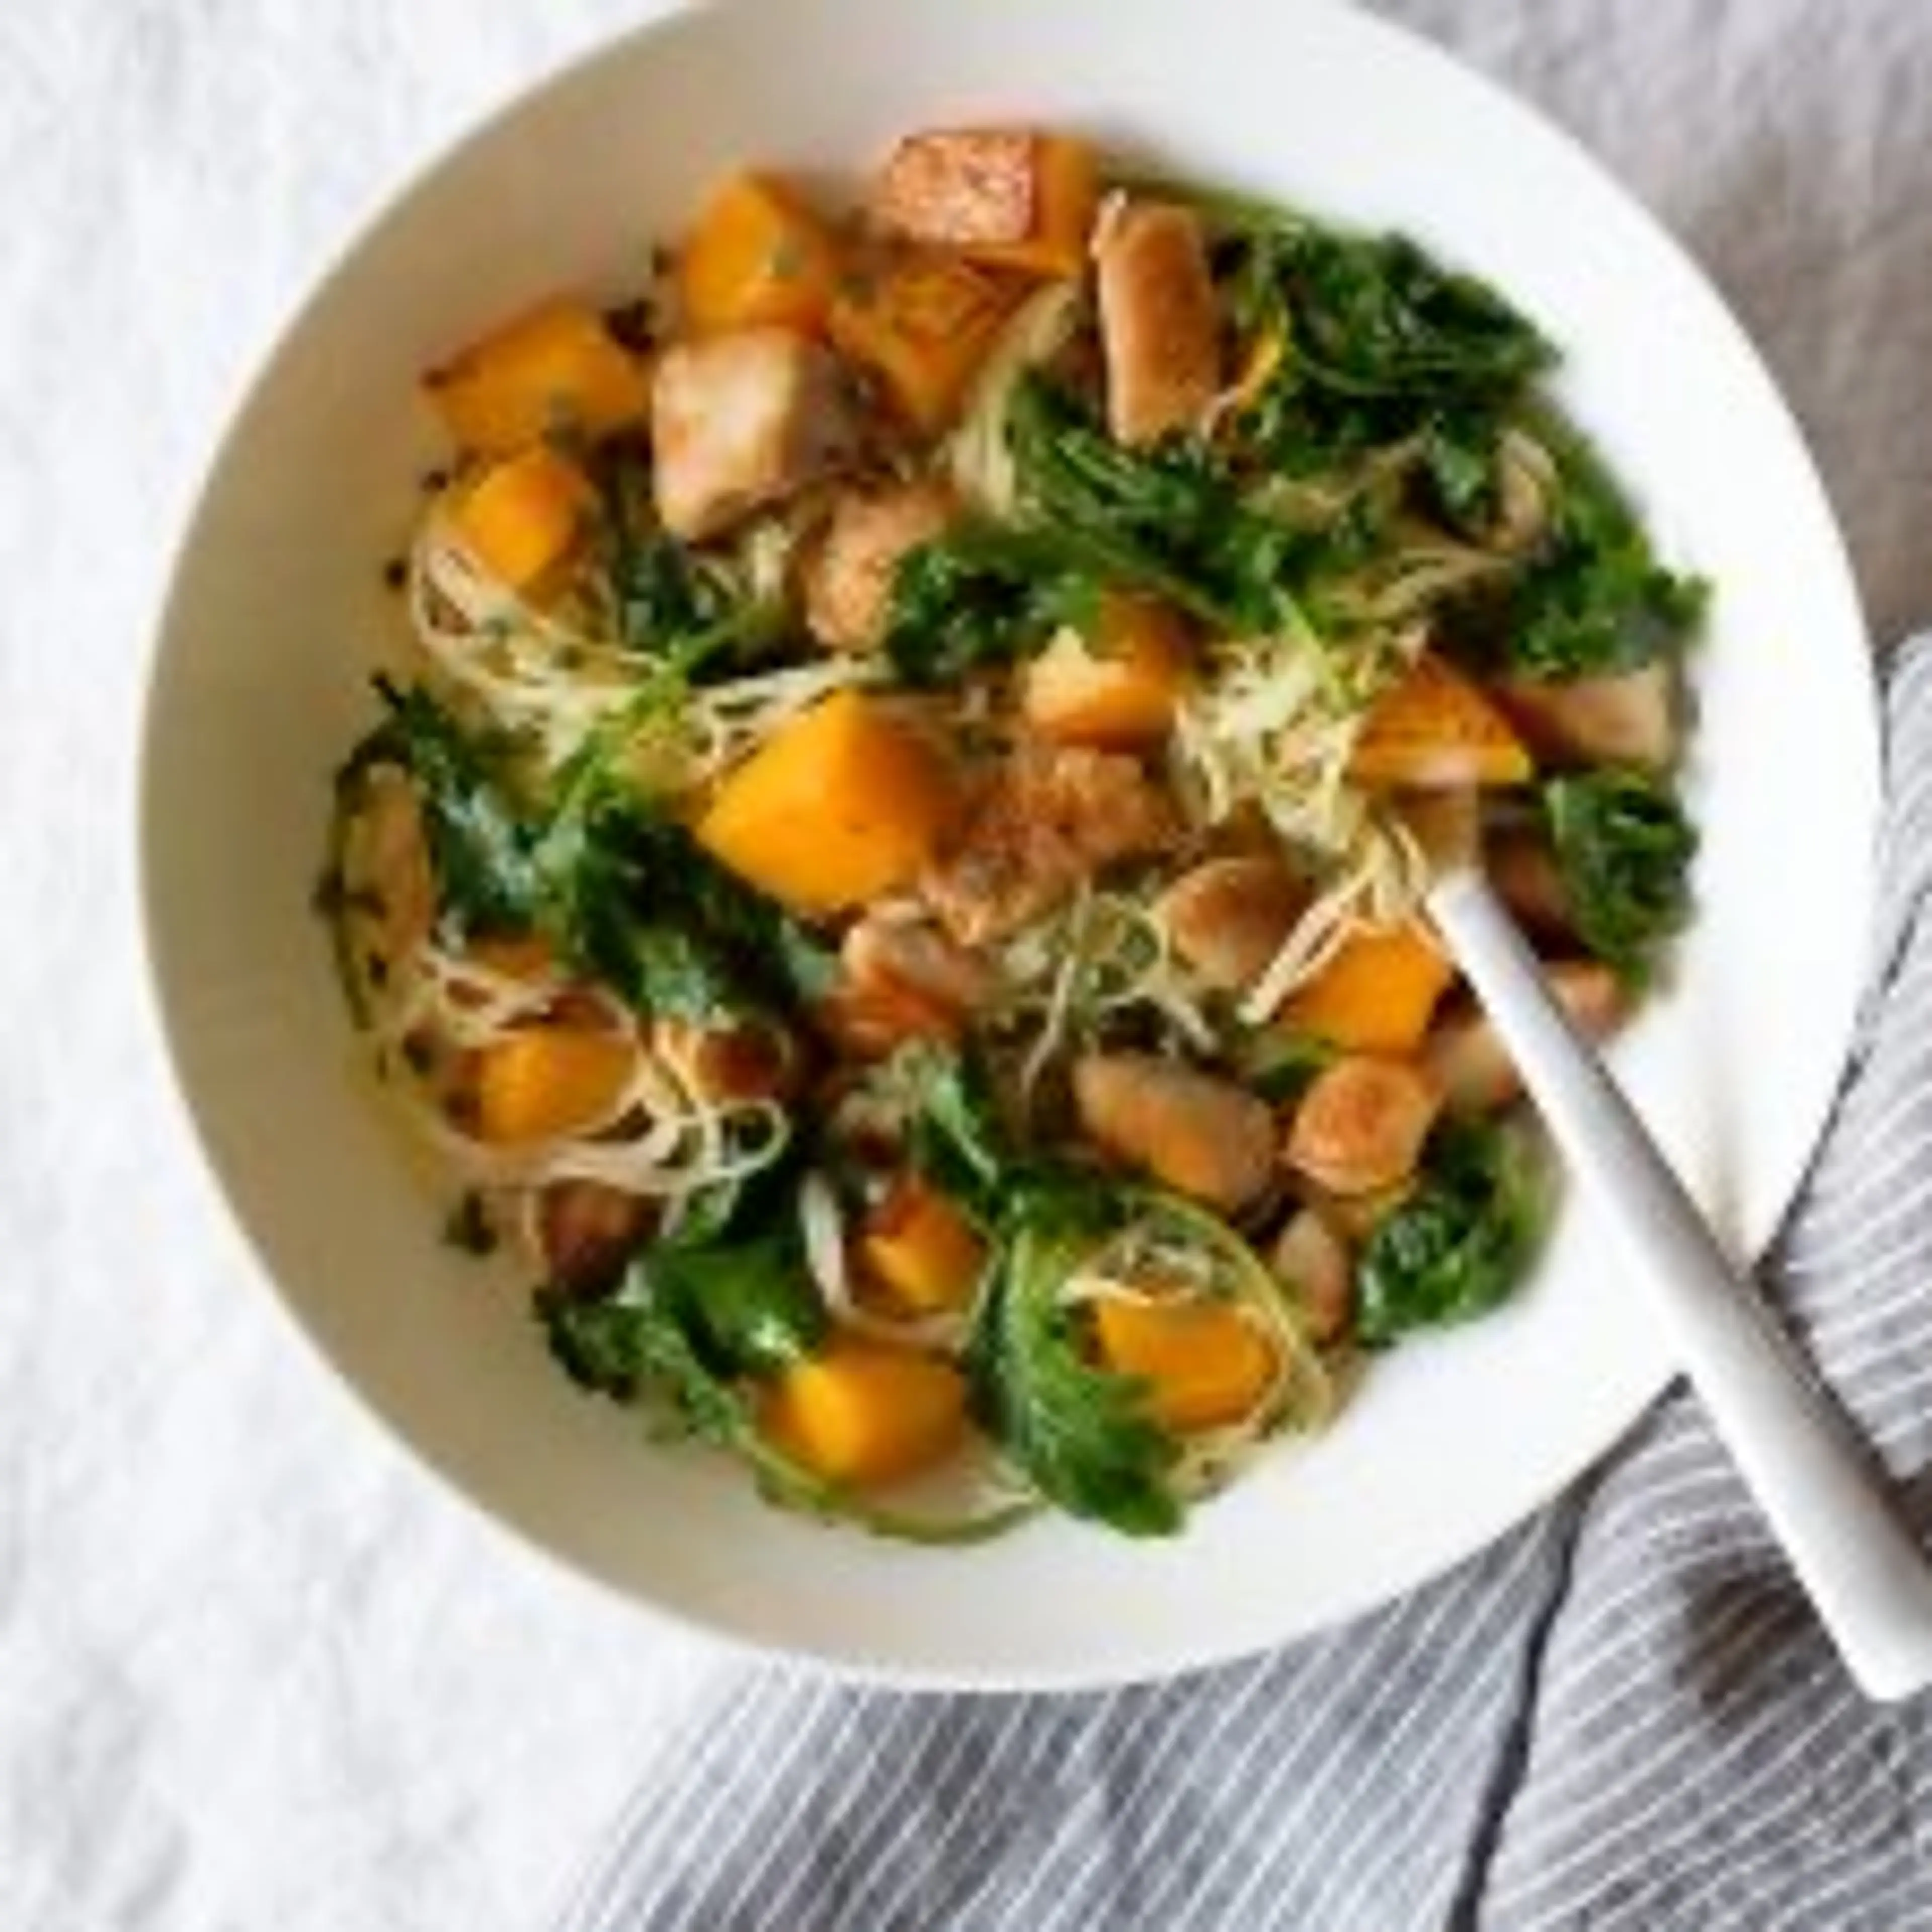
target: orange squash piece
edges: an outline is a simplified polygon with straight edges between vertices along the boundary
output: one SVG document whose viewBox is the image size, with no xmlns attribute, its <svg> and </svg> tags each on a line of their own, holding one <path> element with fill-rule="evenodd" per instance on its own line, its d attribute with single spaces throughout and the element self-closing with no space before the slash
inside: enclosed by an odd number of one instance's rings
<svg viewBox="0 0 1932 1932">
<path fill-rule="evenodd" d="M 910 1313 L 920 1315 L 957 1310 L 969 1304 L 986 1262 L 986 1249 L 962 1214 L 946 1197 L 920 1180 L 909 1177 L 898 1182 L 868 1217 L 859 1244 L 860 1258 L 867 1275 L 883 1288 L 892 1303 Z"/>
<path fill-rule="evenodd" d="M 474 1074 L 477 1130 L 483 1141 L 509 1148 L 531 1145 L 594 1126 L 616 1105 L 637 1064 L 634 1046 L 621 1035 L 560 1024 L 520 1029 L 481 1051 Z"/>
<path fill-rule="evenodd" d="M 424 388 L 457 443 L 468 452 L 503 457 L 551 435 L 574 433 L 593 441 L 642 422 L 648 413 L 649 386 L 643 364 L 614 338 L 598 310 L 578 300 L 559 298 L 517 317 L 480 339 L 424 377 Z"/>
<path fill-rule="evenodd" d="M 956 411 L 967 385 L 1013 305 L 1013 290 L 955 255 L 905 250 L 854 261 L 842 272 L 828 320 L 831 338 L 842 352 L 874 373 L 912 425 L 929 434 L 946 427 Z"/>
<path fill-rule="evenodd" d="M 1102 599 L 1096 634 L 1090 642 L 1070 628 L 1061 631 L 1025 668 L 1022 705 L 1028 721 L 1040 735 L 1058 743 L 1130 752 L 1157 743 L 1167 735 L 1185 677 L 1187 656 L 1182 626 L 1170 609 L 1154 599 L 1109 593 Z"/>
<path fill-rule="evenodd" d="M 1273 1348 L 1254 1324 L 1229 1305 L 1196 1300 L 1150 1303 L 1106 1297 L 1093 1304 L 1095 1338 L 1102 1363 L 1114 1372 L 1144 1378 L 1150 1385 L 1149 1402 L 1154 1418 L 1172 1432 L 1187 1433 L 1231 1424 L 1250 1413 L 1268 1386 L 1276 1366 Z"/>
<path fill-rule="evenodd" d="M 835 1484 L 862 1486 L 890 1482 L 928 1467 L 952 1454 L 964 1436 L 966 1388 L 963 1377 L 950 1364 L 934 1358 L 842 1336 L 817 1354 L 788 1366 L 765 1392 L 760 1422 L 769 1439 L 819 1476 Z"/>
<path fill-rule="evenodd" d="M 1063 136 L 1036 136 L 1034 145 L 1034 218 L 1032 232 L 1020 242 L 980 245 L 967 251 L 985 262 L 1048 277 L 1077 277 L 1084 268 L 1098 202 L 1098 170 L 1092 149 L 1084 142 Z"/>
<path fill-rule="evenodd" d="M 1424 652 L 1400 680 L 1377 698 L 1364 720 L 1350 760 L 1349 776 L 1365 786 L 1421 788 L 1507 786 L 1526 782 L 1534 769 L 1529 753 L 1499 706 L 1433 652 Z"/>
<path fill-rule="evenodd" d="M 763 174 L 746 172 L 733 175 L 716 188 L 685 242 L 677 263 L 677 284 L 682 320 L 692 332 L 700 333 L 775 323 L 808 332 L 820 329 L 830 306 L 836 275 L 836 254 L 826 228 L 783 182 Z"/>
<path fill-rule="evenodd" d="M 519 592 L 533 590 L 572 553 L 595 509 L 596 494 L 578 467 L 545 444 L 538 443 L 493 465 L 459 494 L 451 514 L 452 527 L 464 548 L 493 578 Z"/>
<path fill-rule="evenodd" d="M 1437 1003 L 1454 975 L 1449 961 L 1419 927 L 1412 923 L 1389 930 L 1360 932 L 1351 937 L 1323 969 L 1291 995 L 1276 1019 L 1291 1030 L 1313 1034 L 1348 1052 L 1402 1056 L 1416 1052 L 1426 1034 Z"/>
<path fill-rule="evenodd" d="M 952 774 L 937 751 L 874 700 L 850 690 L 834 693 L 788 723 L 725 778 L 695 830 L 700 844 L 752 885 L 802 914 L 827 914 L 862 903 L 914 878 L 933 856 L 954 815 Z"/>
</svg>

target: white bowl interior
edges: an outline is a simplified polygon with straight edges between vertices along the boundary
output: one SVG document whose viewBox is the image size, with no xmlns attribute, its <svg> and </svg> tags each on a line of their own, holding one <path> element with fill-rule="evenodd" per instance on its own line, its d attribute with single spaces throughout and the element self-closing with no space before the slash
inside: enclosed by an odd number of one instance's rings
<svg viewBox="0 0 1932 1932">
<path fill-rule="evenodd" d="M 230 436 L 190 535 L 166 618 L 148 720 L 144 802 L 149 926 L 167 1033 L 199 1132 L 265 1270 L 324 1354 L 428 1462 L 499 1520 L 642 1604 L 720 1634 L 868 1672 L 927 1682 L 1072 1684 L 1158 1673 L 1252 1649 L 1366 1606 L 1427 1576 L 1501 1531 L 1603 1450 L 1666 1377 L 1666 1357 L 1586 1203 L 1571 1204 L 1535 1282 L 1504 1314 L 1382 1363 L 1329 1437 L 1280 1452 L 1168 1545 L 1137 1545 L 1058 1521 L 970 1552 L 912 1551 L 794 1521 L 758 1504 L 734 1469 L 640 1444 L 633 1420 L 572 1392 L 542 1354 L 512 1269 L 494 1276 L 441 1246 L 429 1199 L 359 1084 L 321 929 L 309 911 L 334 763 L 366 722 L 371 647 L 398 620 L 378 569 L 407 530 L 418 476 L 441 452 L 412 389 L 421 368 L 509 310 L 560 286 L 620 294 L 716 173 L 748 156 L 836 183 L 910 125 L 982 116 L 1069 123 L 1128 154 L 1358 223 L 1397 224 L 1499 282 L 1567 349 L 1563 395 L 1636 491 L 1669 553 L 1715 580 L 1716 617 L 1696 664 L 1701 913 L 1674 988 L 1618 1050 L 1616 1066 L 1735 1248 L 1761 1247 L 1797 1181 L 1836 1081 L 1862 968 L 1878 766 L 1864 637 L 1839 540 L 1798 436 L 1752 352 L 1708 288 L 1653 224 L 1566 140 L 1433 50 L 1366 17 L 1326 6 L 1220 0 L 1214 32 L 1169 0 L 736 0 L 618 44 L 494 122 L 413 187 L 355 247 L 285 338 Z"/>
</svg>

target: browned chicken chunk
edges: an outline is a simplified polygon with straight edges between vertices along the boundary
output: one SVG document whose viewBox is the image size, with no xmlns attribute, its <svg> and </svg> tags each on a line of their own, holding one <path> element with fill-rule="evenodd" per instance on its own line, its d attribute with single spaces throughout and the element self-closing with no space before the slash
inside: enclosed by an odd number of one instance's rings
<svg viewBox="0 0 1932 1932">
<path fill-rule="evenodd" d="M 1672 668 L 1660 662 L 1618 674 L 1559 681 L 1514 680 L 1498 689 L 1504 705 L 1532 750 L 1548 763 L 1626 761 L 1657 766 L 1667 764 L 1676 754 L 1678 731 L 1677 694 Z"/>
<path fill-rule="evenodd" d="M 956 944 L 933 924 L 868 914 L 849 929 L 842 945 L 840 980 L 817 1010 L 818 1024 L 842 1051 L 862 1058 L 882 1058 L 907 1040 L 924 1039 L 956 1043 L 974 1011 L 990 996 L 993 984 L 992 969 L 978 954 Z"/>
<path fill-rule="evenodd" d="M 1033 742 L 1016 751 L 988 784 L 949 854 L 922 881 L 924 896 L 952 938 L 963 945 L 980 945 L 1012 934 L 1058 904 L 1081 881 L 1120 860 L 1155 854 L 1171 843 L 1179 830 L 1173 807 L 1131 757 L 1077 748 L 1054 748 Z"/>
<path fill-rule="evenodd" d="M 652 1025 L 652 1045 L 701 1097 L 714 1102 L 749 1102 L 783 1099 L 795 1085 L 800 1064 L 799 1045 L 787 1031 L 773 1023 L 704 1027 L 676 1018 L 660 1017 Z"/>
<path fill-rule="evenodd" d="M 1280 951 L 1309 902 L 1306 887 L 1285 862 L 1272 856 L 1258 855 L 1215 858 L 1191 869 L 1168 889 L 1158 908 L 1175 952 L 1208 985 L 1227 992 L 1242 992 L 1258 979 Z"/>
<path fill-rule="evenodd" d="M 1288 1164 L 1317 1186 L 1340 1196 L 1355 1196 L 1390 1186 L 1412 1172 L 1441 1104 L 1441 1094 L 1428 1074 L 1409 1063 L 1363 1055 L 1342 1058 L 1323 1070 L 1310 1084 L 1296 1110 L 1284 1151 Z"/>
<path fill-rule="evenodd" d="M 871 199 L 873 218 L 882 230 L 910 238 L 946 247 L 1017 244 L 1033 232 L 1036 224 L 1036 138 L 1025 130 L 998 129 L 932 130 L 900 140 L 880 171 Z"/>
<path fill-rule="evenodd" d="M 1269 1256 L 1273 1272 L 1290 1292 L 1310 1337 L 1318 1344 L 1327 1344 L 1340 1337 L 1352 1319 L 1354 1299 L 1353 1269 L 1348 1243 L 1333 1223 L 1317 1209 L 1304 1208 L 1293 1214 L 1276 1236 Z"/>
<path fill-rule="evenodd" d="M 1273 1176 L 1276 1134 L 1272 1110 L 1239 1085 L 1153 1054 L 1124 1053 L 1084 1056 L 1075 1064 L 1072 1078 L 1075 1101 L 1083 1128 L 1100 1146 L 1121 1160 L 1150 1174 L 1179 1191 L 1225 1212 L 1235 1212 L 1264 1192 Z"/>
<path fill-rule="evenodd" d="M 1104 225 L 1096 247 L 1099 319 L 1106 364 L 1109 424 L 1115 438 L 1130 446 L 1197 424 L 1220 389 L 1220 325 L 1201 224 L 1192 212 L 1168 204 L 1130 202 Z"/>
<path fill-rule="evenodd" d="M 736 330 L 680 344 L 667 351 L 658 365 L 651 398 L 655 489 L 658 513 L 672 534 L 688 540 L 707 537 L 835 468 L 850 454 L 855 432 L 851 400 L 842 366 L 824 346 L 784 327 L 760 326 Z"/>
<path fill-rule="evenodd" d="M 1484 859 L 1492 885 L 1516 920 L 1532 935 L 1547 938 L 1568 934 L 1572 922 L 1561 869 L 1546 838 L 1532 832 L 1510 830 L 1488 841 Z"/>
<path fill-rule="evenodd" d="M 911 989 L 929 1000 L 950 1007 L 964 1016 L 984 1004 L 993 989 L 993 972 L 985 958 L 926 922 L 867 914 L 847 932 L 841 948 L 841 963 L 848 979 L 863 988 L 892 985 Z"/>
<path fill-rule="evenodd" d="M 572 1180 L 554 1184 L 544 1190 L 537 1207 L 537 1235 L 552 1282 L 572 1292 L 592 1295 L 608 1289 L 622 1270 L 631 1255 L 650 1231 L 653 1218 L 651 1204 L 645 1199 L 594 1180 Z"/>
<path fill-rule="evenodd" d="M 895 572 L 906 554 L 940 533 L 952 520 L 956 508 L 949 494 L 935 484 L 919 482 L 870 492 L 854 489 L 840 491 L 820 540 L 805 571 L 804 590 L 808 623 L 815 638 L 836 649 L 850 651 L 871 650 L 882 641 L 887 628 Z"/>
<path fill-rule="evenodd" d="M 1492 1024 L 1479 1012 L 1472 1011 L 1448 1020 L 1437 1028 L 1424 1048 L 1424 1063 L 1441 1088 L 1449 1106 L 1461 1112 L 1480 1112 L 1505 1106 L 1520 1095 L 1522 1084 L 1505 1048 Z M 1608 1038 L 1628 1014 L 1629 992 L 1611 969 L 1596 962 L 1576 961 L 1552 964 L 1545 971 L 1546 982 L 1566 1014 L 1586 1038 L 1598 1042 Z"/>
</svg>

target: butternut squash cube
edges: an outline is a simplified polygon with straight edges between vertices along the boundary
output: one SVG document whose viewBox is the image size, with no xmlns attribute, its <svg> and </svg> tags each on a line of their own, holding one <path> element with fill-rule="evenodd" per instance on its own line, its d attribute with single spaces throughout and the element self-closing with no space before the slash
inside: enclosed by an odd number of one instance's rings
<svg viewBox="0 0 1932 1932">
<path fill-rule="evenodd" d="M 956 411 L 964 390 L 1013 304 L 1012 289 L 958 257 L 928 251 L 908 250 L 853 262 L 842 274 L 828 322 L 832 339 L 841 351 L 876 374 L 900 410 L 916 428 L 930 434 L 946 426 Z"/>
<path fill-rule="evenodd" d="M 1350 760 L 1349 776 L 1361 785 L 1424 789 L 1511 785 L 1526 782 L 1533 769 L 1530 754 L 1498 704 L 1434 653 L 1424 652 L 1401 679 L 1378 698 L 1364 722 Z"/>
<path fill-rule="evenodd" d="M 784 726 L 725 778 L 696 828 L 700 844 L 751 884 L 802 914 L 827 914 L 860 904 L 916 878 L 934 856 L 954 816 L 951 774 L 938 752 L 875 701 L 850 690 L 834 693 Z"/>
<path fill-rule="evenodd" d="M 1102 601 L 1096 635 L 1090 641 L 1067 627 L 1025 669 L 1022 692 L 1024 714 L 1037 732 L 1055 742 L 1129 752 L 1157 743 L 1167 735 L 1184 680 L 1187 653 L 1180 624 L 1168 608 L 1150 598 L 1109 594 Z"/>
<path fill-rule="evenodd" d="M 536 443 L 492 466 L 459 494 L 451 515 L 452 526 L 464 548 L 497 581 L 518 592 L 532 590 L 572 553 L 595 508 L 596 494 L 578 467 L 545 444 Z"/>
<path fill-rule="evenodd" d="M 842 1336 L 818 1354 L 790 1365 L 766 1390 L 762 1406 L 762 1427 L 772 1442 L 821 1478 L 836 1484 L 862 1486 L 890 1482 L 932 1466 L 952 1453 L 964 1436 L 966 1388 L 959 1371 L 940 1359 Z"/>
<path fill-rule="evenodd" d="M 1454 969 L 1442 952 L 1419 927 L 1412 923 L 1386 931 L 1363 932 L 1351 937 L 1322 970 L 1290 996 L 1277 1018 L 1292 1030 L 1312 1034 L 1348 1052 L 1402 1056 L 1416 1052 L 1427 1032 L 1436 1004 L 1454 976 Z"/>
<path fill-rule="evenodd" d="M 1097 202 L 1097 172 L 1092 151 L 1085 143 L 1066 136 L 996 128 L 929 130 L 902 139 L 883 166 L 872 196 L 873 213 L 884 229 L 920 242 L 954 248 L 971 260 L 1043 276 L 1073 277 L 1082 272 Z"/>
<path fill-rule="evenodd" d="M 478 1132 L 488 1144 L 511 1147 L 529 1146 L 596 1126 L 617 1103 L 636 1066 L 635 1048 L 622 1035 L 559 1024 L 520 1029 L 482 1050 L 477 1058 L 475 1090 Z"/>
<path fill-rule="evenodd" d="M 746 171 L 731 176 L 716 189 L 684 244 L 677 265 L 677 284 L 683 322 L 692 332 L 702 333 L 771 322 L 810 332 L 821 327 L 830 305 L 837 272 L 832 244 L 824 226 L 784 183 L 767 176 Z"/>
<path fill-rule="evenodd" d="M 1154 1419 L 1170 1432 L 1183 1434 L 1228 1426 L 1250 1414 L 1265 1392 L 1276 1368 L 1274 1348 L 1251 1321 L 1229 1304 L 1198 1300 L 1148 1302 L 1108 1297 L 1094 1304 L 1094 1334 L 1102 1361 L 1113 1372 L 1144 1378 L 1150 1384 L 1149 1404 Z"/>
<path fill-rule="evenodd" d="M 467 451 L 490 456 L 506 456 L 557 432 L 575 433 L 594 441 L 641 422 L 647 412 L 649 392 L 644 368 L 614 337 L 596 308 L 575 299 L 559 298 L 496 328 L 424 376 L 424 388 L 458 444 Z"/>
<path fill-rule="evenodd" d="M 897 1184 L 868 1218 L 860 1243 L 860 1258 L 868 1276 L 880 1286 L 894 1304 L 910 1313 L 921 1315 L 958 1310 L 969 1304 L 986 1260 L 985 1246 L 961 1212 L 946 1197 L 921 1180 L 910 1177 Z"/>
</svg>

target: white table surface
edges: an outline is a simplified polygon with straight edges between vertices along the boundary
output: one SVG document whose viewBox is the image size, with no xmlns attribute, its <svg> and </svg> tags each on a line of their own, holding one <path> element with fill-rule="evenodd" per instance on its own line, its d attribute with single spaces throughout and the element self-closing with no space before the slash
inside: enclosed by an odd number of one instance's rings
<svg viewBox="0 0 1932 1932">
<path fill-rule="evenodd" d="M 8 918 L 0 932 L 0 1925 L 35 1932 L 277 1928 L 279 1932 L 538 1926 L 680 1712 L 734 1664 L 525 1559 L 429 1485 L 290 1342 L 183 1143 L 145 1010 L 133 906 L 133 749 L 147 638 L 170 545 L 225 411 L 275 324 L 385 187 L 524 80 L 654 7 L 624 0 L 16 0 L 0 16 L 0 868 Z M 1932 610 L 1932 547 L 1924 541 L 1932 474 L 1932 8 L 1909 0 L 1408 0 L 1394 9 L 1526 88 L 1579 131 L 1692 242 L 1741 308 L 1804 416 L 1851 534 L 1880 635 Z"/>
</svg>

